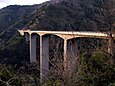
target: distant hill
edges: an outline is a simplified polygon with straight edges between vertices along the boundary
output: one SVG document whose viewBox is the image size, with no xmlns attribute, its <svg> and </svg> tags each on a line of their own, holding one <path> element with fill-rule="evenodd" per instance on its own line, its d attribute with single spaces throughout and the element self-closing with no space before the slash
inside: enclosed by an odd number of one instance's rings
<svg viewBox="0 0 115 86">
<path fill-rule="evenodd" d="M 29 23 L 28 21 L 28 25 L 25 26 L 28 26 L 24 28 L 27 28 L 41 30 L 67 30 L 72 31 L 70 30 L 79 31 L 104 31 L 108 30 L 109 26 L 108 24 L 110 24 L 111 25 L 114 21 L 115 23 L 115 17 L 112 13 L 108 14 L 109 13 L 109 9 L 112 10 L 114 9 L 114 7 L 108 8 L 106 6 L 110 7 L 109 4 L 103 1 L 104 2 L 93 0 L 70 0 L 51 0 L 50 2 L 46 3 L 39 8 L 33 15 Z M 111 24 L 109 23 L 110 21 L 111 23 Z M 103 10 L 107 10 L 105 11 Z M 110 18 L 111 16 L 111 20 Z M 107 11 L 108 10 L 108 13 Z"/>
<path fill-rule="evenodd" d="M 16 29 L 22 28 L 26 23 L 27 20 L 28 22 L 29 17 L 38 7 L 38 5 L 28 6 L 22 6 L 16 5 L 12 5 L 7 7 L 6 7 L 2 9 L 0 9 L 0 38 L 4 40 L 3 41 L 8 39 L 14 35 L 16 33 L 14 32 L 18 30 Z"/>
<path fill-rule="evenodd" d="M 94 28 L 91 28 L 93 27 L 92 25 L 88 25 L 89 26 L 91 27 L 87 27 L 84 28 L 83 25 L 87 26 L 87 25 L 88 23 L 87 24 L 84 22 L 84 18 L 86 18 L 86 13 L 80 3 L 75 3 L 77 4 L 73 3 L 75 4 L 72 3 L 68 0 L 51 0 L 51 2 L 49 3 L 47 3 L 42 6 L 40 6 L 42 7 L 38 9 L 40 10 L 38 10 L 33 14 L 32 18 L 28 24 L 29 28 L 31 29 L 46 30 L 82 30 L 80 31 L 85 30 L 94 30 Z M 77 0 L 71 0 L 74 1 L 79 1 Z M 86 24 L 83 24 L 84 23 Z"/>
<path fill-rule="evenodd" d="M 16 5 L 12 5 L 7 7 L 6 7 L 2 9 L 0 9 L 0 32 L 1 32 L 7 28 L 8 28 L 14 24 L 15 23 L 19 21 L 20 20 L 24 19 L 24 17 L 26 17 L 32 14 L 38 7 L 38 5 L 28 6 L 22 6 Z"/>
<path fill-rule="evenodd" d="M 21 40 L 19 36 L 17 36 L 17 31 L 19 28 L 23 28 L 25 24 L 29 21 L 29 17 L 35 12 L 38 7 L 39 9 L 39 5 L 27 6 L 12 5 L 7 7 L 6 7 L 2 9 L 0 9 L 0 53 L 1 51 L 0 58 L 1 60 L 0 59 L 0 63 L 1 61 L 6 63 L 13 63 L 13 59 L 14 57 L 14 61 L 15 63 L 15 60 L 17 64 L 19 60 L 20 63 L 19 58 L 20 60 L 22 58 L 23 60 L 23 57 L 19 55 L 21 55 L 21 53 L 20 53 L 16 50 L 20 50 L 20 43 L 19 41 L 20 39 Z M 17 61 L 15 57 L 17 56 L 19 59 L 17 59 Z M 23 42 L 21 46 L 25 47 L 24 46 L 26 45 L 23 45 Z M 5 59 L 8 58 L 10 59 Z M 17 39 L 19 38 L 19 40 Z M 19 47 L 17 47 L 18 45 Z M 22 49 L 21 51 L 23 51 Z M 12 47 L 13 46 L 15 47 Z"/>
</svg>

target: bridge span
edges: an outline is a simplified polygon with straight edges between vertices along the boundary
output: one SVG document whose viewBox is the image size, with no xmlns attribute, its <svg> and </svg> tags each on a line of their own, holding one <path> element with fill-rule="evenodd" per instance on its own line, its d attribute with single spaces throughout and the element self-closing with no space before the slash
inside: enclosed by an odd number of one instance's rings
<svg viewBox="0 0 115 86">
<path fill-rule="evenodd" d="M 40 37 L 40 79 L 42 80 L 44 76 L 47 77 L 49 68 L 49 41 L 48 36 L 44 36 L 47 35 L 55 35 L 63 39 L 64 41 L 64 56 L 63 54 L 64 58 L 63 56 L 64 62 L 64 70 L 67 70 L 68 66 L 68 62 L 67 62 L 69 57 L 71 57 L 73 52 L 71 54 L 70 52 L 70 48 L 73 48 L 74 49 L 75 44 L 73 43 L 74 44 L 69 44 L 68 41 L 70 39 L 77 38 L 86 37 L 95 38 L 108 39 L 109 44 L 108 45 L 108 53 L 112 54 L 112 50 L 113 51 L 111 47 L 112 43 L 113 43 L 112 38 L 115 38 L 115 34 L 109 34 L 109 31 L 108 33 L 106 32 L 99 32 L 83 31 L 46 31 L 30 30 L 18 30 L 20 34 L 26 36 L 26 40 L 29 40 L 30 48 L 30 63 L 36 63 L 36 35 L 34 34 L 38 34 Z M 76 53 L 75 51 L 74 53 Z"/>
<path fill-rule="evenodd" d="M 33 30 L 18 30 L 22 36 L 23 35 L 25 34 L 23 33 L 27 33 L 31 34 L 35 33 L 41 36 L 48 34 L 52 34 L 58 36 L 63 39 L 70 39 L 78 37 L 91 37 L 94 38 L 92 37 L 97 38 L 102 38 L 106 39 L 111 38 L 110 34 L 106 32 L 99 32 L 85 31 L 39 31 L 35 30 L 37 31 Z M 115 34 L 112 34 L 112 37 L 115 37 Z"/>
</svg>

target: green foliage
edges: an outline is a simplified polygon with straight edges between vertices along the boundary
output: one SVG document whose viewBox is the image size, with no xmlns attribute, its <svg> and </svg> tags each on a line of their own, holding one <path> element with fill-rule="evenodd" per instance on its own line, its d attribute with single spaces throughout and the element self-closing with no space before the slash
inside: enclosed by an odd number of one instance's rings
<svg viewBox="0 0 115 86">
<path fill-rule="evenodd" d="M 61 77 L 59 75 L 52 71 L 50 71 L 48 77 L 48 79 L 43 82 L 42 85 L 45 86 L 60 86 L 61 85 L 61 81 L 59 77 Z"/>
<path fill-rule="evenodd" d="M 21 64 L 21 66 L 17 65 L 12 65 L 0 64 L 0 86 L 24 86 L 22 85 L 27 86 L 39 86 L 39 82 L 38 71 L 36 71 L 34 67 L 32 67 L 36 65 L 26 65 L 22 66 Z M 32 66 L 31 68 L 29 67 Z M 26 69 L 27 68 L 29 69 Z"/>
<path fill-rule="evenodd" d="M 2 64 L 1 66 L 0 64 L 0 84 L 1 86 L 4 85 L 4 86 L 13 85 L 20 86 L 20 79 L 18 79 L 18 77 L 15 72 L 17 71 L 14 72 L 15 67 L 4 65 L 6 64 Z"/>
<path fill-rule="evenodd" d="M 81 66 L 79 74 L 80 74 L 78 80 L 78 86 L 84 86 L 82 85 L 91 86 L 107 86 L 111 83 L 115 82 L 115 77 L 112 76 L 115 76 L 115 72 L 114 68 L 115 70 L 115 65 L 111 64 L 111 63 L 110 59 L 111 60 L 109 55 L 105 54 L 105 53 L 98 50 L 99 51 L 95 51 L 89 54 L 90 53 L 84 53 L 82 57 L 81 58 Z"/>
<path fill-rule="evenodd" d="M 5 45 L 5 46 L 0 49 L 1 54 L 0 52 L 0 60 L 1 58 L 0 62 L 2 63 L 15 64 L 21 64 L 25 63 L 29 61 L 29 58 L 26 57 L 29 57 L 29 51 L 28 46 L 24 40 L 24 38 L 20 36 L 18 35 L 20 34 L 17 34 L 9 40 Z"/>
<path fill-rule="evenodd" d="M 56 84 L 54 83 L 59 81 L 60 84 L 64 84 L 64 86 L 114 86 L 115 80 L 115 65 L 113 64 L 111 64 L 111 60 L 109 55 L 106 53 L 105 53 L 98 49 L 99 50 L 95 50 L 91 52 L 86 52 L 81 55 L 80 60 L 80 65 L 75 68 L 74 72 L 73 72 L 71 77 L 67 76 L 65 76 L 65 78 L 60 75 L 59 75 L 56 73 L 55 72 L 51 73 L 51 74 L 46 82 L 44 82 L 45 84 L 45 86 L 59 86 L 57 85 L 53 85 Z M 59 78 L 60 77 L 62 78 Z"/>
</svg>

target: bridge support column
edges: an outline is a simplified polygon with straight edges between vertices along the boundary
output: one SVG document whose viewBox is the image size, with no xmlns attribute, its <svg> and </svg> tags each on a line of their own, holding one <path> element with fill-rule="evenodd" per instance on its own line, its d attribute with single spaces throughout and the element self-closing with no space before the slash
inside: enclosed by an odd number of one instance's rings
<svg viewBox="0 0 115 86">
<path fill-rule="evenodd" d="M 34 35 L 30 34 L 29 38 L 30 36 L 30 63 L 36 63 L 36 35 L 32 34 Z"/>
<path fill-rule="evenodd" d="M 29 41 L 29 34 L 27 33 L 25 33 L 25 38 L 27 44 Z"/>
<path fill-rule="evenodd" d="M 49 66 L 49 38 L 44 36 L 40 36 L 40 77 L 41 83 L 45 78 L 46 80 L 48 76 Z"/>
<path fill-rule="evenodd" d="M 113 47 L 112 49 L 113 45 L 113 40 L 112 39 L 108 39 L 108 53 L 112 55 L 113 55 Z"/>
<path fill-rule="evenodd" d="M 64 39 L 64 71 L 68 70 L 67 69 L 67 39 Z"/>
</svg>

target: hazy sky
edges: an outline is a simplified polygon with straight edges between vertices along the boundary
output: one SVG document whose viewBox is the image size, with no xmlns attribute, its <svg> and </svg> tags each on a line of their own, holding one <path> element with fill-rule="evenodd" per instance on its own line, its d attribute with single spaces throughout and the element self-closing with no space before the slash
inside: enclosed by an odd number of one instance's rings
<svg viewBox="0 0 115 86">
<path fill-rule="evenodd" d="M 12 5 L 29 5 L 38 4 L 46 1 L 50 1 L 48 0 L 0 0 L 0 8 L 7 7 L 5 6 Z"/>
</svg>

